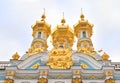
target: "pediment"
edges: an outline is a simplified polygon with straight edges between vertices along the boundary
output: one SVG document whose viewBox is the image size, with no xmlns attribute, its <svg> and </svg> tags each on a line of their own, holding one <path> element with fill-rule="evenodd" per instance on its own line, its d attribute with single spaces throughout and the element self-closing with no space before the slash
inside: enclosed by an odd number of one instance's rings
<svg viewBox="0 0 120 83">
<path fill-rule="evenodd" d="M 44 53 L 46 52 L 43 53 L 39 53 L 31 56 L 22 61 L 18 66 L 18 68 L 23 69 L 35 69 L 39 66 L 45 66 L 45 65 L 49 58 L 48 53 Z"/>
<path fill-rule="evenodd" d="M 74 53 L 72 56 L 72 60 L 73 60 L 75 64 L 73 65 L 80 66 L 85 69 L 101 69 L 102 68 L 102 64 L 100 63 L 95 59 L 94 59 L 88 55 L 81 53 Z"/>
</svg>

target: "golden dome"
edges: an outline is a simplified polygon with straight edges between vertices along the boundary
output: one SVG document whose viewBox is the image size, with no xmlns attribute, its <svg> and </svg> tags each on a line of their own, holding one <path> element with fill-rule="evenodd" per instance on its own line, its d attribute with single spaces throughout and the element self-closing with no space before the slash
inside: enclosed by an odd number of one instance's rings
<svg viewBox="0 0 120 83">
<path fill-rule="evenodd" d="M 12 56 L 13 59 L 18 60 L 20 56 L 19 55 L 17 52 Z"/>
<path fill-rule="evenodd" d="M 104 60 L 108 60 L 109 59 L 109 55 L 108 54 L 104 52 L 103 56 L 102 54 L 102 59 Z"/>
<path fill-rule="evenodd" d="M 57 26 L 52 32 L 52 34 L 51 32 L 53 46 L 56 48 L 59 48 L 61 46 L 65 48 L 68 48 L 69 46 L 72 47 L 74 40 L 74 32 L 68 25 L 64 24 L 65 22 L 64 16 L 61 21 L 62 24 L 58 25 Z"/>
</svg>

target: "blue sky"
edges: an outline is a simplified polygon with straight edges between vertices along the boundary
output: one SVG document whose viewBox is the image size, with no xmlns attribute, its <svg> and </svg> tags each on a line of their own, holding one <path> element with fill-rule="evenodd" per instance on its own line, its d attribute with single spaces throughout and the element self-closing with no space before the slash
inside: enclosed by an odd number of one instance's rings
<svg viewBox="0 0 120 83">
<path fill-rule="evenodd" d="M 111 60 L 116 62 L 119 61 L 120 53 L 120 43 L 119 45 L 120 39 L 120 13 L 120 4 L 119 6 L 120 1 L 118 0 L 1 0 L 0 3 L 0 61 L 3 60 L 9 60 L 15 52 L 17 52 L 22 56 L 27 50 L 30 46 L 32 41 L 32 35 L 31 37 L 32 32 L 31 25 L 35 23 L 36 21 L 41 19 L 41 16 L 43 12 L 43 8 L 47 9 L 46 10 L 46 21 L 50 24 L 52 25 L 52 30 L 58 24 L 60 24 L 60 21 L 62 17 L 62 12 L 64 12 L 64 16 L 66 20 L 66 24 L 67 24 L 73 28 L 73 25 L 78 22 L 80 18 L 81 8 L 83 8 L 83 12 L 85 16 L 85 18 L 89 20 L 90 22 L 94 24 L 92 40 L 94 45 L 94 48 L 97 50 L 101 49 L 108 54 L 109 54 Z M 48 49 L 52 48 L 51 47 L 51 43 L 48 43 L 50 47 Z M 74 44 L 74 50 L 76 46 Z"/>
</svg>

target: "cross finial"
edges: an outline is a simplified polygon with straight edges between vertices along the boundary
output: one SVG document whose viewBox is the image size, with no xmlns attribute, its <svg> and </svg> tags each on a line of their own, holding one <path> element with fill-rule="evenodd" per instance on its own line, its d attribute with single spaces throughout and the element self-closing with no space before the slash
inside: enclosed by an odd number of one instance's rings
<svg viewBox="0 0 120 83">
<path fill-rule="evenodd" d="M 45 7 L 44 10 L 43 14 L 41 18 L 42 18 L 42 22 L 46 17 L 45 14 Z"/>
<path fill-rule="evenodd" d="M 81 9 L 81 15 L 80 16 L 81 20 L 84 20 L 84 16 L 82 8 Z"/>
<path fill-rule="evenodd" d="M 45 8 L 42 10 L 44 10 L 43 14 L 45 14 Z"/>
<path fill-rule="evenodd" d="M 64 11 L 63 13 L 63 19 L 64 17 Z"/>
<path fill-rule="evenodd" d="M 63 17 L 61 21 L 62 24 L 66 23 L 65 22 L 64 15 L 64 11 L 63 13 Z"/>
<path fill-rule="evenodd" d="M 81 8 L 81 14 L 83 14 L 83 8 Z"/>
</svg>

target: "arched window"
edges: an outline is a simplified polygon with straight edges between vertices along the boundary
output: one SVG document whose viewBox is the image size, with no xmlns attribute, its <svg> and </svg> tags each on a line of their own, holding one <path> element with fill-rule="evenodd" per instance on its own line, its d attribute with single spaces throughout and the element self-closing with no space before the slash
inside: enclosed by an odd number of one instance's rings
<svg viewBox="0 0 120 83">
<path fill-rule="evenodd" d="M 41 32 L 38 32 L 38 34 L 37 38 L 41 38 Z"/>
<path fill-rule="evenodd" d="M 86 37 L 86 33 L 87 32 L 83 31 L 83 37 Z"/>
</svg>

